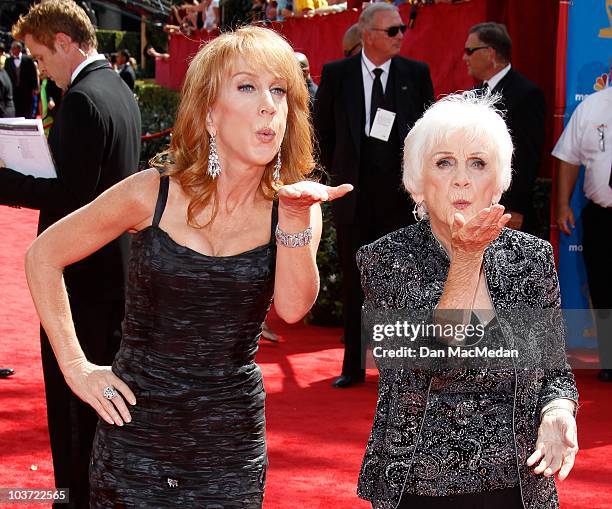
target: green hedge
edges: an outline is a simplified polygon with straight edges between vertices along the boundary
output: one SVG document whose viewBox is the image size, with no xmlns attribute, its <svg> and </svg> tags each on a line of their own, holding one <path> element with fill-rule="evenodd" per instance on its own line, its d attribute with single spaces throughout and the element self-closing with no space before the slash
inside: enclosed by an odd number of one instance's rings
<svg viewBox="0 0 612 509">
<path fill-rule="evenodd" d="M 331 205 L 324 202 L 322 206 L 323 216 L 323 227 L 322 236 L 317 254 L 317 262 L 320 278 L 320 288 L 319 295 L 315 304 L 307 316 L 307 323 L 323 326 L 340 326 L 342 322 L 342 277 L 336 243 L 336 232 L 331 219 Z"/>
<path fill-rule="evenodd" d="M 128 49 L 131 55 L 139 60 L 140 50 L 140 32 L 133 32 L 110 30 L 96 30 L 96 35 L 98 43 L 98 52 L 108 54 L 113 53 L 121 49 Z"/>
<path fill-rule="evenodd" d="M 96 30 L 96 34 L 98 42 L 98 51 L 101 53 L 109 54 L 125 48 L 129 50 L 131 55 L 135 57 L 141 66 L 140 49 L 140 32 L 132 32 L 113 30 Z M 162 30 L 151 23 L 147 21 L 145 34 L 147 46 L 153 46 L 157 51 L 162 52 L 167 51 L 168 45 L 168 35 Z M 155 65 L 155 60 L 151 57 L 145 54 L 144 66 L 139 67 L 138 72 L 138 77 L 149 78 L 154 77 Z"/>
<path fill-rule="evenodd" d="M 160 132 L 174 125 L 179 98 L 179 93 L 173 90 L 158 85 L 154 83 L 137 80 L 134 91 L 140 108 L 142 121 L 142 134 L 145 135 Z M 165 149 L 169 142 L 171 136 L 166 136 L 161 138 L 156 138 L 152 140 L 146 140 L 142 142 L 141 155 L 141 167 L 147 167 L 149 159 L 159 152 Z"/>
</svg>

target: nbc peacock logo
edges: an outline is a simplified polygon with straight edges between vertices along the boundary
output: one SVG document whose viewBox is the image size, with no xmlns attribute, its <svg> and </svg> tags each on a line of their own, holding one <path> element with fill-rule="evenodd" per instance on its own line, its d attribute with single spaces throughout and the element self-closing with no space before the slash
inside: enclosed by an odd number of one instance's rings
<svg viewBox="0 0 612 509">
<path fill-rule="evenodd" d="M 608 73 L 604 73 L 596 78 L 595 83 L 592 88 L 596 91 L 599 91 L 611 86 L 610 79 L 610 74 Z"/>
</svg>

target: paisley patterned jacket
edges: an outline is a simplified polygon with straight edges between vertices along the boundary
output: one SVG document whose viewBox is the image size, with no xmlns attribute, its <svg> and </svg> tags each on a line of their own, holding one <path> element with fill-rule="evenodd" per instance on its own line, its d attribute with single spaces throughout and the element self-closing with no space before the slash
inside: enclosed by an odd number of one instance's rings
<svg viewBox="0 0 612 509">
<path fill-rule="evenodd" d="M 431 388 L 431 376 L 422 371 L 406 369 L 380 369 L 376 411 L 360 474 L 357 493 L 361 498 L 371 501 L 374 509 L 396 509 L 401 498 L 419 438 Z M 365 296 L 364 309 L 434 309 L 442 295 L 450 264 L 448 256 L 433 234 L 428 219 L 391 233 L 359 250 L 356 256 Z M 547 242 L 522 232 L 504 228 L 498 238 L 489 245 L 484 254 L 483 269 L 495 311 L 560 308 L 560 294 L 551 245 Z M 568 398 L 577 402 L 578 395 L 573 375 L 567 363 L 563 348 L 559 347 L 557 354 L 561 360 L 555 369 L 534 368 L 530 369 L 516 368 L 513 409 L 514 448 L 523 505 L 524 509 L 558 509 L 557 491 L 553 479 L 534 474 L 525 462 L 534 450 L 538 432 L 540 409 L 555 398 Z M 544 324 L 551 333 L 563 337 L 563 322 Z"/>
</svg>

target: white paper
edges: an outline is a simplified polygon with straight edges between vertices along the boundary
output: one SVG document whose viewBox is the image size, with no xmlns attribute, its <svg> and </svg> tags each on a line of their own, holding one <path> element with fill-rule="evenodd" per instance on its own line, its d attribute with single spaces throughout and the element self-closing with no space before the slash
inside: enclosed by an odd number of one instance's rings
<svg viewBox="0 0 612 509">
<path fill-rule="evenodd" d="M 370 136 L 386 142 L 389 138 L 393 125 L 396 113 L 380 108 L 378 107 L 375 118 L 370 131 Z"/>
<path fill-rule="evenodd" d="M 45 178 L 56 178 L 57 176 L 42 124 L 41 119 L 5 118 L 1 118 L 0 123 L 0 157 L 4 162 L 6 167 L 27 175 Z"/>
</svg>

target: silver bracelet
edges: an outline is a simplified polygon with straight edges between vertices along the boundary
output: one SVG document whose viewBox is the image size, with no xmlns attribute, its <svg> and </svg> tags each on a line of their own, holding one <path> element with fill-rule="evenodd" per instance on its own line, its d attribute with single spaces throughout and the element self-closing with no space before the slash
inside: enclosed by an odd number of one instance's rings
<svg viewBox="0 0 612 509">
<path fill-rule="evenodd" d="M 540 419 L 542 419 L 549 411 L 558 410 L 565 410 L 571 413 L 573 417 L 576 417 L 576 409 L 573 410 L 561 405 L 554 405 L 547 408 L 541 412 Z"/>
<path fill-rule="evenodd" d="M 277 224 L 275 232 L 275 237 L 278 243 L 279 244 L 285 247 L 294 248 L 302 247 L 307 245 L 311 243 L 312 237 L 312 227 L 309 227 L 304 230 L 303 231 L 291 234 L 287 233 L 280 229 Z"/>
</svg>

